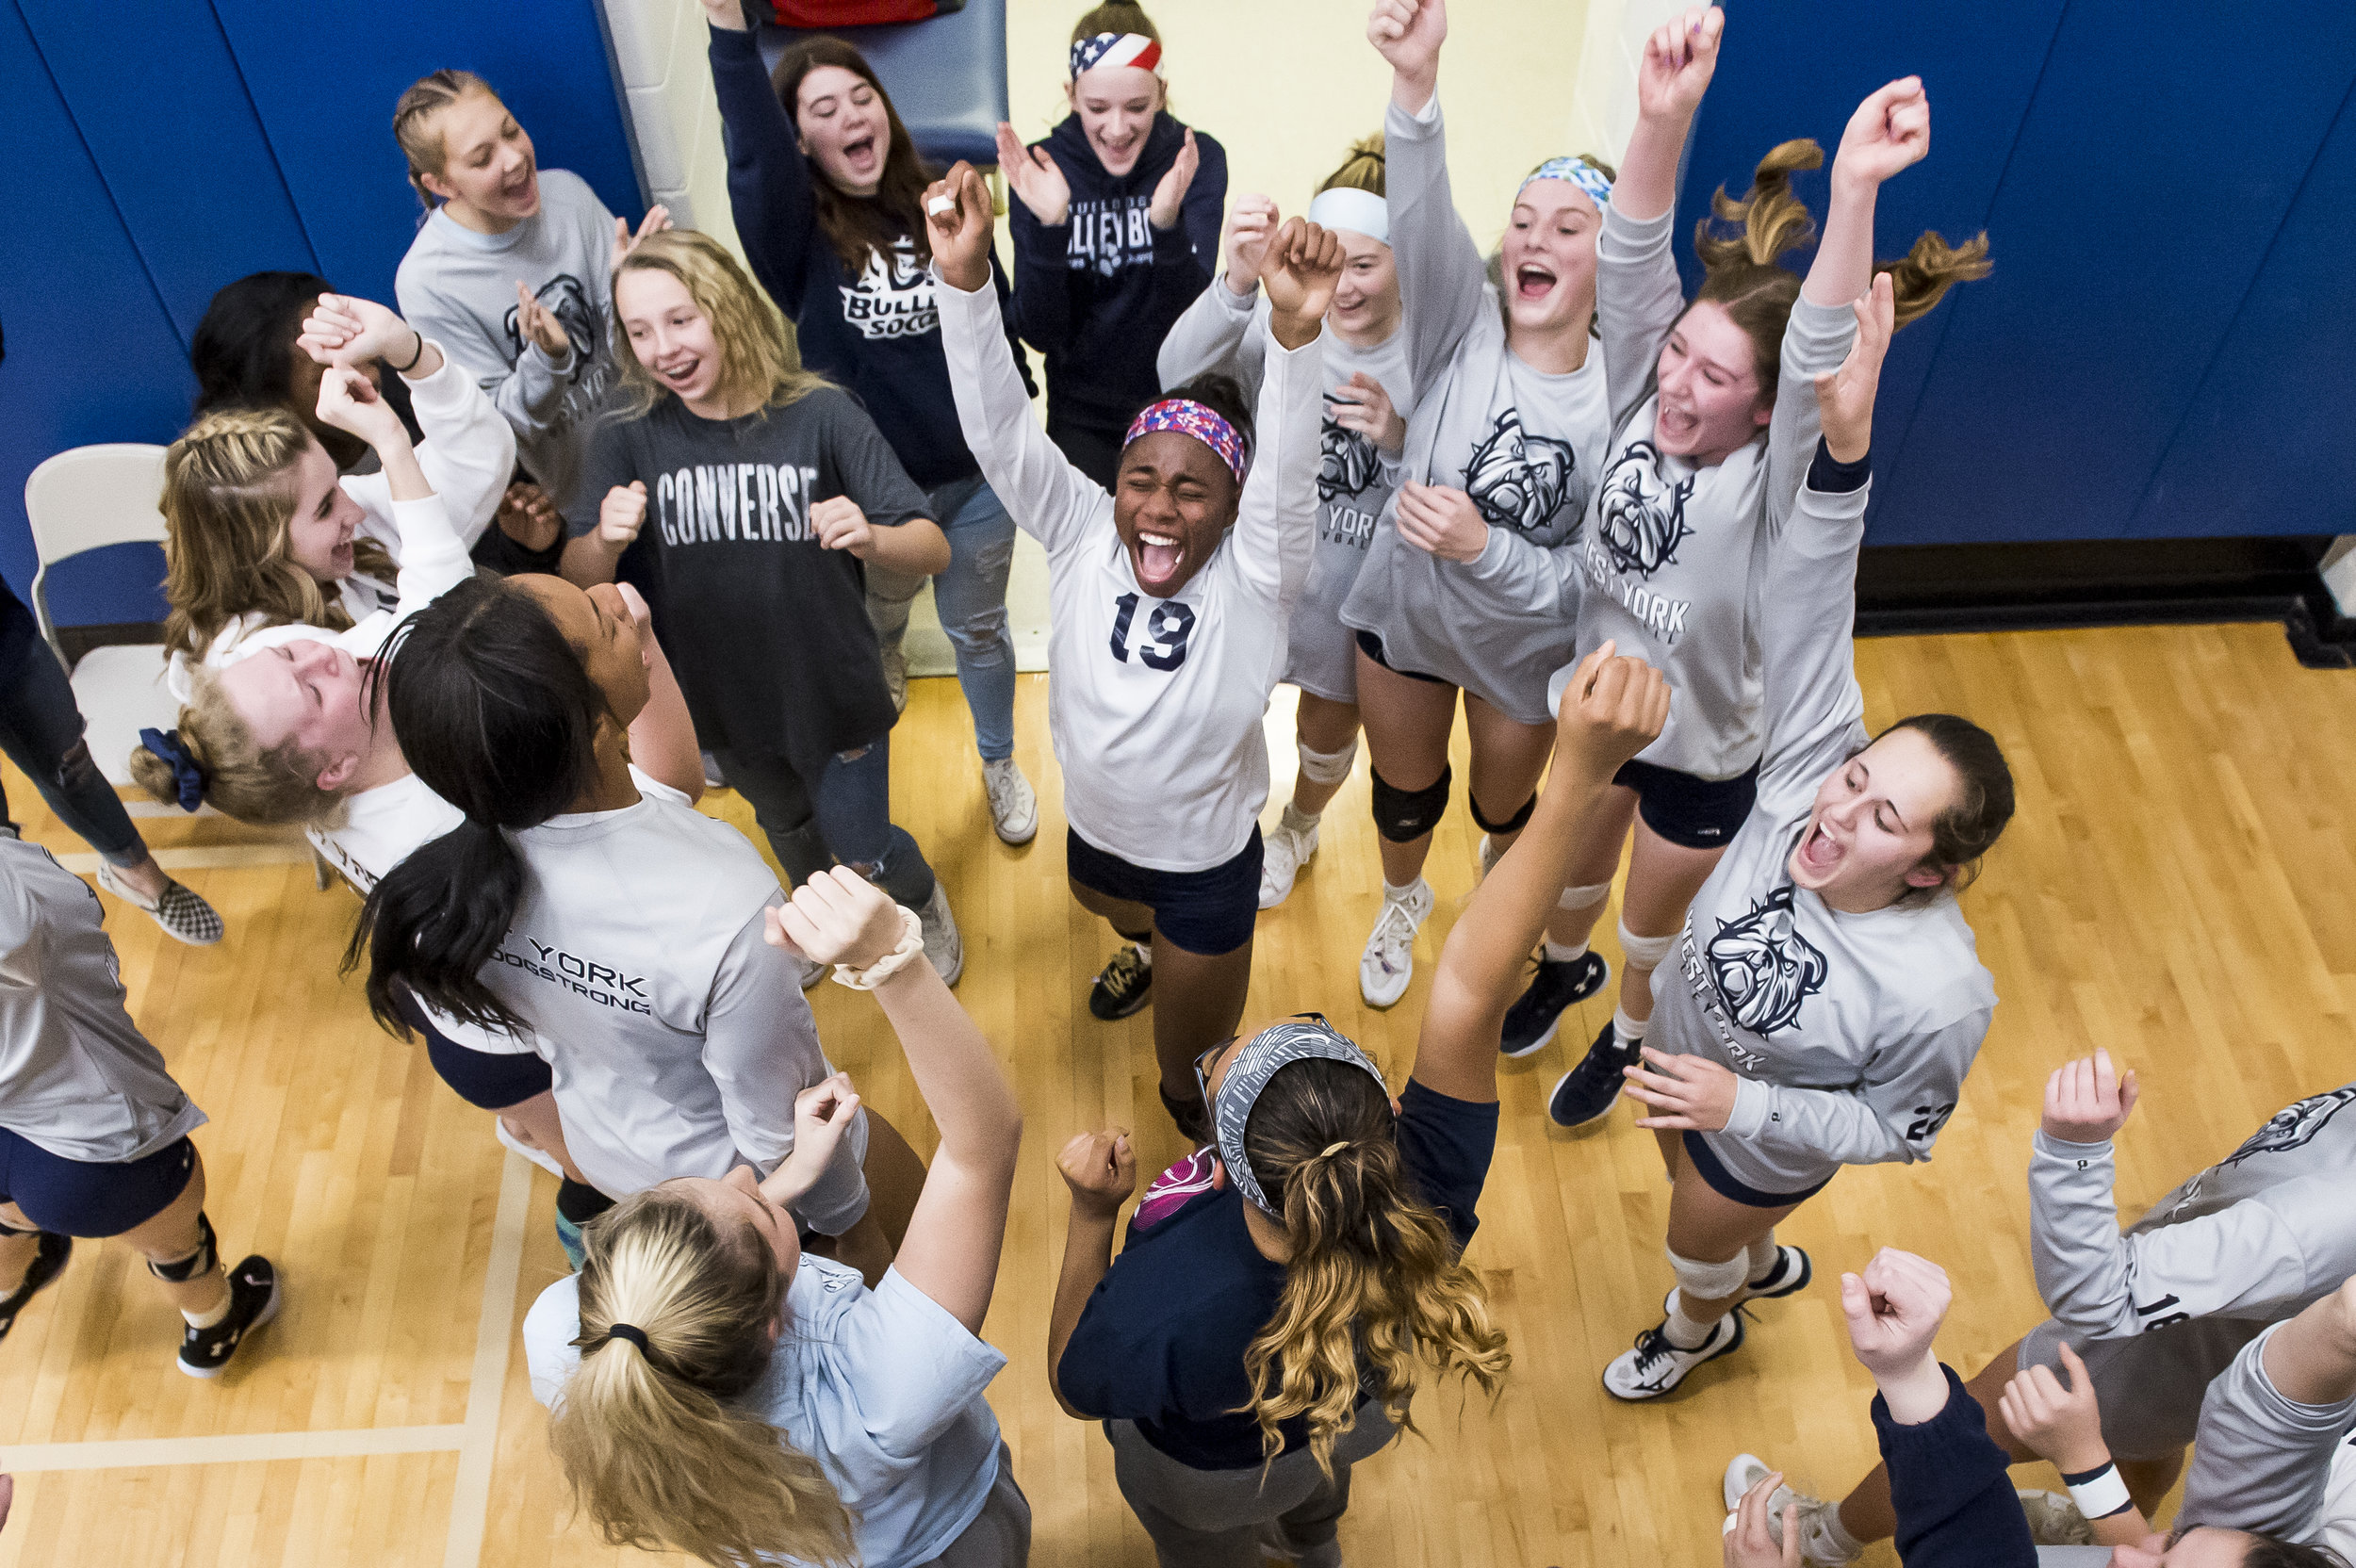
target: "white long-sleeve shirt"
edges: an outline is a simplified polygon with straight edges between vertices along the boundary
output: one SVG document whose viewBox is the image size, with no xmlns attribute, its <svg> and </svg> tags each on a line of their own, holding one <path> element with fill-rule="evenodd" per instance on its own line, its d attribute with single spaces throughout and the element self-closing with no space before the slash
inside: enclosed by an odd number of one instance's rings
<svg viewBox="0 0 2356 1568">
<path fill-rule="evenodd" d="M 938 290 L 943 337 L 962 430 L 990 485 L 1021 525 L 1046 547 L 1050 572 L 1051 733 L 1065 780 L 1065 812 L 1072 828 L 1091 845 L 1143 868 L 1181 873 L 1216 868 L 1245 849 L 1268 793 L 1269 773 L 1261 718 L 1285 665 L 1288 617 L 1307 578 L 1317 530 L 1322 336 L 1294 351 L 1270 343 L 1256 407 L 1254 457 L 1230 533 L 1184 589 L 1165 599 L 1144 594 L 1115 525 L 1113 498 L 1070 464 L 1036 423 L 1021 385 L 991 289 L 969 293 L 942 282 Z"/>
<path fill-rule="evenodd" d="M 1996 1002 L 1992 979 L 1977 959 L 1973 936 L 1952 895 L 1864 913 L 1839 912 L 1790 878 L 1787 861 L 1824 777 L 1867 743 L 1852 652 L 1853 587 L 1870 485 L 1833 495 L 1803 487 L 1764 585 L 1781 609 L 1764 627 L 1766 745 L 1755 808 L 1690 908 L 1672 963 L 1655 971 L 1656 1009 L 1646 1041 L 1659 1051 L 1709 1056 L 1742 1077 L 1728 1126 L 1702 1136 L 1735 1179 L 1765 1192 L 1802 1192 L 1848 1164 L 1926 1160 L 1983 1040 Z"/>
</svg>

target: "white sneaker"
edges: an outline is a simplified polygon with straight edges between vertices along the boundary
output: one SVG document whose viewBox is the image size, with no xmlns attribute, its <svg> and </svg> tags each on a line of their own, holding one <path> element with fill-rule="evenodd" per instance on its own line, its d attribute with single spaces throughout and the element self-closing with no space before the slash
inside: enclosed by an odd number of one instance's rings
<svg viewBox="0 0 2356 1568">
<path fill-rule="evenodd" d="M 961 937 L 953 914 L 944 884 L 937 876 L 935 891 L 920 913 L 924 955 L 946 985 L 955 986 L 961 975 L 964 959 Z"/>
<path fill-rule="evenodd" d="M 1011 757 L 994 760 L 985 760 L 981 767 L 994 830 L 1001 841 L 1010 845 L 1020 845 L 1033 841 L 1038 830 L 1037 794 Z"/>
<path fill-rule="evenodd" d="M 1800 1528 L 1802 1560 L 1810 1568 L 1843 1568 L 1862 1556 L 1862 1546 L 1852 1552 L 1834 1544 L 1832 1531 L 1838 1521 L 1837 1504 L 1795 1493 L 1791 1499 L 1799 1505 L 1798 1524 Z M 1780 1510 L 1783 1491 L 1779 1489 L 1777 1499 L 1776 1538 L 1780 1544 Z"/>
<path fill-rule="evenodd" d="M 1742 1498 L 1765 1477 L 1773 1472 L 1773 1467 L 1757 1456 L 1745 1453 L 1737 1455 L 1727 1466 L 1723 1478 L 1722 1498 L 1728 1511 L 1728 1531 Z M 1807 1544 L 1806 1522 L 1812 1511 L 1826 1509 L 1826 1503 L 1798 1492 L 1787 1483 L 1779 1484 L 1770 1497 L 1768 1526 L 1771 1539 L 1780 1547 L 1783 1537 L 1783 1512 L 1788 1506 L 1797 1506 L 1801 1511 L 1804 1556 Z"/>
<path fill-rule="evenodd" d="M 1313 858 L 1318 845 L 1319 828 L 1315 824 L 1303 834 L 1281 823 L 1264 838 L 1264 864 L 1257 906 L 1263 910 L 1276 907 L 1289 895 L 1301 867 Z"/>
<path fill-rule="evenodd" d="M 1689 1349 L 1675 1345 L 1665 1335 L 1665 1324 L 1642 1332 L 1630 1350 L 1624 1352 L 1606 1367 L 1601 1380 L 1607 1392 L 1622 1400 L 1638 1401 L 1660 1397 L 1677 1388 L 1692 1371 L 1710 1361 L 1740 1348 L 1746 1334 L 1740 1312 L 1730 1311 L 1712 1324 L 1710 1333 L 1699 1347 Z"/>
<path fill-rule="evenodd" d="M 1385 1009 L 1396 1004 L 1408 988 L 1413 976 L 1415 938 L 1432 908 L 1435 895 L 1427 881 L 1418 876 L 1405 899 L 1386 895 L 1362 955 L 1360 972 L 1362 997 L 1369 1006 Z"/>
</svg>

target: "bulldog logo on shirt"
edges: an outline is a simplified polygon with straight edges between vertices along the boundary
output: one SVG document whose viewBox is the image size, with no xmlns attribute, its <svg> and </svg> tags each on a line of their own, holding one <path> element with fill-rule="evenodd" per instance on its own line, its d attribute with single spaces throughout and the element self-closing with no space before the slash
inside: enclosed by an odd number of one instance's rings
<svg viewBox="0 0 2356 1568">
<path fill-rule="evenodd" d="M 1707 957 L 1714 981 L 1735 1022 L 1763 1037 L 1796 1025 L 1805 998 L 1822 989 L 1829 973 L 1827 958 L 1793 928 L 1792 889 L 1786 885 L 1738 920 L 1721 923 L 1719 933 L 1708 943 Z"/>
<path fill-rule="evenodd" d="M 2277 1113 L 2272 1119 L 2221 1164 L 2229 1167 L 2256 1155 L 2284 1152 L 2302 1147 L 2319 1135 L 2335 1116 L 2356 1100 L 2356 1084 L 2305 1099 Z"/>
<path fill-rule="evenodd" d="M 604 335 L 600 315 L 584 286 L 573 275 L 561 273 L 534 291 L 535 302 L 554 316 L 565 331 L 574 351 L 573 380 L 579 383 L 600 359 Z M 504 330 L 512 355 L 520 356 L 526 344 L 518 327 L 518 307 L 510 305 L 504 315 Z"/>
<path fill-rule="evenodd" d="M 871 249 L 858 284 L 841 287 L 844 319 L 869 340 L 893 339 L 921 335 L 937 330 L 939 318 L 936 294 L 930 274 L 916 253 L 912 240 L 904 235 L 893 242 L 888 253 Z"/>
<path fill-rule="evenodd" d="M 1374 446 L 1363 433 L 1344 428 L 1330 418 L 1321 424 L 1320 455 L 1317 487 L 1320 500 L 1330 503 L 1338 494 L 1354 496 L 1364 493 L 1380 477 L 1380 457 Z"/>
<path fill-rule="evenodd" d="M 1619 570 L 1648 577 L 1662 565 L 1673 563 L 1677 546 L 1694 531 L 1684 522 L 1684 505 L 1695 483 L 1691 477 L 1661 490 L 1654 482 L 1660 453 L 1652 442 L 1636 441 L 1608 468 L 1597 504 L 1596 536 Z"/>
<path fill-rule="evenodd" d="M 1525 433 L 1517 408 L 1510 408 L 1497 417 L 1492 433 L 1480 444 L 1464 472 L 1464 487 L 1486 522 L 1527 535 L 1546 529 L 1567 500 L 1577 458 L 1568 442 Z"/>
</svg>

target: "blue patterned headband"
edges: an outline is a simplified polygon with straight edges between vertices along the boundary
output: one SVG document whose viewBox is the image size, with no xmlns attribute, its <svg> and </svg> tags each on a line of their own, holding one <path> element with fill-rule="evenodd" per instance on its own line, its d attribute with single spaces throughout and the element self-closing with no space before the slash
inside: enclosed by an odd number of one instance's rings
<svg viewBox="0 0 2356 1568">
<path fill-rule="evenodd" d="M 202 807 L 207 780 L 204 770 L 180 741 L 179 732 L 142 728 L 139 737 L 144 748 L 165 760 L 172 767 L 176 788 L 177 803 L 184 811 L 193 813 Z"/>
<path fill-rule="evenodd" d="M 1602 172 L 1582 158 L 1572 156 L 1559 156 L 1546 161 L 1526 177 L 1522 188 L 1541 179 L 1556 179 L 1572 183 L 1590 197 L 1599 209 L 1609 204 L 1612 184 Z"/>
<path fill-rule="evenodd" d="M 1290 1019 L 1267 1028 L 1241 1046 L 1216 1096 L 1214 1124 L 1219 1156 L 1240 1195 L 1265 1213 L 1281 1217 L 1251 1167 L 1245 1146 L 1245 1131 L 1255 1102 L 1276 1071 L 1298 1062 L 1321 1059 L 1345 1062 L 1363 1069 L 1383 1086 L 1382 1071 L 1353 1043 L 1330 1026 L 1322 1017 L 1312 1014 Z"/>
</svg>

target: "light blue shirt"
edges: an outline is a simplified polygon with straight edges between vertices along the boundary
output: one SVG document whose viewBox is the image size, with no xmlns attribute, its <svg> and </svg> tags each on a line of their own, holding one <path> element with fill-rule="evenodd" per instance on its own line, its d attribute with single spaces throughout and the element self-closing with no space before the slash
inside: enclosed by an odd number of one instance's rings
<svg viewBox="0 0 2356 1568">
<path fill-rule="evenodd" d="M 1000 1429 L 983 1393 L 1007 1359 L 893 1270 L 870 1293 L 855 1269 L 806 1254 L 789 1289 L 787 1320 L 767 1372 L 737 1405 L 777 1428 L 794 1447 L 815 1459 L 856 1520 L 856 1550 L 866 1568 L 924 1564 L 937 1559 L 979 1514 L 996 1479 Z M 581 1357 L 570 1342 L 579 1332 L 577 1277 L 567 1276 L 545 1289 L 527 1315 L 522 1333 L 535 1398 L 552 1408 Z"/>
</svg>

